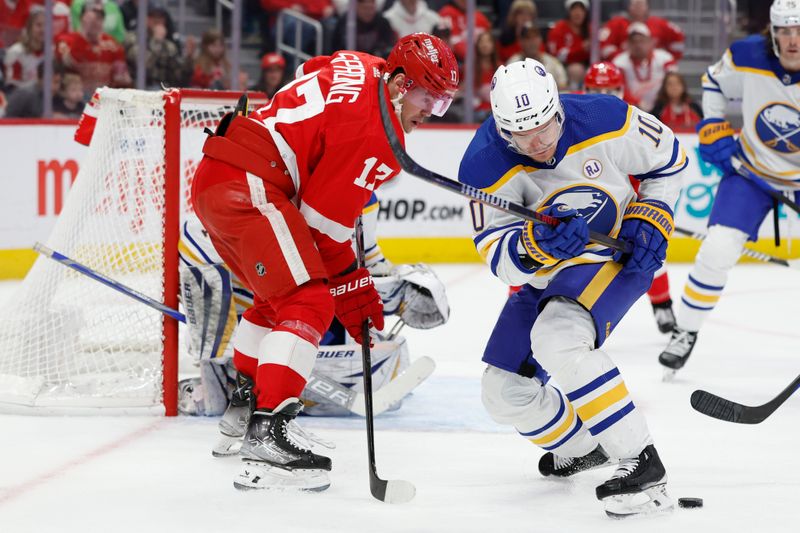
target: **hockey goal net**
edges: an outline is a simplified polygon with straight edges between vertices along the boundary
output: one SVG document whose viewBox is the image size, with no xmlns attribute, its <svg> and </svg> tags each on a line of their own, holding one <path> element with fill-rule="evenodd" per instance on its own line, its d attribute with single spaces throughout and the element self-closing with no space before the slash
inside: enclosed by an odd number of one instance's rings
<svg viewBox="0 0 800 533">
<path fill-rule="evenodd" d="M 200 158 L 205 127 L 213 129 L 224 113 L 234 108 L 238 94 L 206 91 L 173 90 L 161 92 L 104 89 L 101 93 L 95 131 L 79 172 L 46 245 L 51 248 L 170 307 L 178 308 L 178 246 L 181 214 L 188 212 L 190 179 Z M 13 296 L 0 308 L 0 411 L 69 412 L 142 409 L 176 415 L 177 395 L 178 322 L 50 259 L 40 256 Z"/>
</svg>

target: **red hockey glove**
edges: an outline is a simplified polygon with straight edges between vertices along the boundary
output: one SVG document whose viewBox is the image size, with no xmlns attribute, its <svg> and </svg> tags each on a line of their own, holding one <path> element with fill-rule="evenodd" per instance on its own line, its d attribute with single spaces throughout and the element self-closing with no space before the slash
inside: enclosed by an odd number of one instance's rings
<svg viewBox="0 0 800 533">
<path fill-rule="evenodd" d="M 381 331 L 384 327 L 383 306 L 381 298 L 375 288 L 371 277 L 368 271 L 362 267 L 352 272 L 332 278 L 329 282 L 330 291 L 334 298 L 336 316 L 349 333 L 360 344 L 362 340 L 362 325 L 365 320 L 370 319 L 374 327 Z"/>
</svg>

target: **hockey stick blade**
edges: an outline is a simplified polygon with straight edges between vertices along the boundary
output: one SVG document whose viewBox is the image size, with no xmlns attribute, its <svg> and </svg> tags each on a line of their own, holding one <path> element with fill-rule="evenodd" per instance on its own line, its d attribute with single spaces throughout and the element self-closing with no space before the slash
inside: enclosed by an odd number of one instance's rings
<svg viewBox="0 0 800 533">
<path fill-rule="evenodd" d="M 391 149 L 400 165 L 404 171 L 434 185 L 444 188 L 470 199 L 519 217 L 529 221 L 540 222 L 555 226 L 561 222 L 557 219 L 537 212 L 499 197 L 487 193 L 479 189 L 443 176 L 423 167 L 413 160 L 405 150 L 396 134 L 389 109 L 383 94 L 378 97 L 381 118 L 385 133 Z M 589 229 L 589 241 L 598 244 L 620 251 L 626 254 L 631 252 L 631 245 L 627 242 L 619 240 Z M 386 83 L 382 82 L 383 90 L 388 90 Z"/>
<path fill-rule="evenodd" d="M 772 400 L 760 406 L 747 406 L 718 396 L 703 390 L 695 390 L 690 397 L 691 406 L 697 411 L 708 416 L 729 422 L 744 424 L 757 424 L 762 422 L 768 417 L 794 393 L 800 386 L 800 374 L 777 396 Z"/>
</svg>

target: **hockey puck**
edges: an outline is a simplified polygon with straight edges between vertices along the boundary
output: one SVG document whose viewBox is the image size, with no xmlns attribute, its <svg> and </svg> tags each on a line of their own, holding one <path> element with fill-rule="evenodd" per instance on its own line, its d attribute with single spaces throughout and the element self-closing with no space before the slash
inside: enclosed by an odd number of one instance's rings
<svg viewBox="0 0 800 533">
<path fill-rule="evenodd" d="M 678 499 L 678 504 L 680 508 L 703 508 L 703 499 L 694 497 L 685 497 Z"/>
</svg>

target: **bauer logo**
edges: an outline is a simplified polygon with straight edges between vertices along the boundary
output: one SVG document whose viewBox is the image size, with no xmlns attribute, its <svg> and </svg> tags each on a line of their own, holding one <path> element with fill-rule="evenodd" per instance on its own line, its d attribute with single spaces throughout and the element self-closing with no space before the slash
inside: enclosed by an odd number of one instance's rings
<svg viewBox="0 0 800 533">
<path fill-rule="evenodd" d="M 576 186 L 561 190 L 555 193 L 546 200 L 542 205 L 564 204 L 576 210 L 582 218 L 586 220 L 592 230 L 605 234 L 609 234 L 615 226 L 618 216 L 618 208 L 616 203 L 606 191 L 591 185 L 576 185 Z"/>
<path fill-rule="evenodd" d="M 602 164 L 599 160 L 595 159 L 590 159 L 583 163 L 583 173 L 586 178 L 591 179 L 596 179 L 601 175 L 603 168 Z"/>
<path fill-rule="evenodd" d="M 756 132 L 761 142 L 769 148 L 783 154 L 795 153 L 800 151 L 800 111 L 793 106 L 783 103 L 776 103 L 765 106 L 757 115 L 755 121 Z"/>
</svg>

